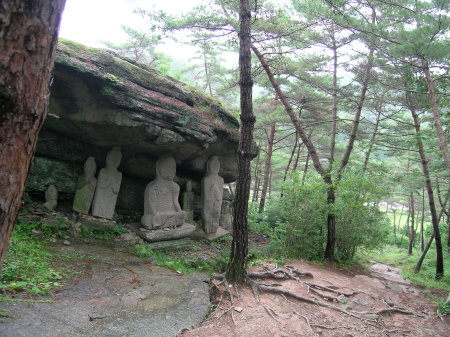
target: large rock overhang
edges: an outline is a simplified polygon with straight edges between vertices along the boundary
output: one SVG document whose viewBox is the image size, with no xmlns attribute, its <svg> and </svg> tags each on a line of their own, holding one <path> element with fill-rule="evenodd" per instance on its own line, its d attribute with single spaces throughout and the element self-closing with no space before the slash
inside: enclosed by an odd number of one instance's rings
<svg viewBox="0 0 450 337">
<path fill-rule="evenodd" d="M 54 76 L 50 99 L 50 116 L 44 124 L 44 130 L 70 138 L 76 141 L 104 148 L 120 145 L 124 156 L 121 167 L 131 174 L 152 179 L 152 172 L 135 172 L 136 161 L 142 164 L 144 157 L 156 158 L 163 154 L 172 153 L 179 167 L 199 175 L 203 174 L 206 160 L 210 155 L 219 155 L 222 164 L 221 173 L 226 182 L 234 181 L 237 173 L 236 160 L 239 126 L 239 122 L 216 101 L 179 82 L 152 69 L 120 57 L 106 50 L 89 48 L 75 43 L 63 40 L 58 46 L 54 70 Z"/>
<path fill-rule="evenodd" d="M 138 188 L 130 188 L 122 198 L 130 198 L 132 194 L 137 194 L 131 199 L 140 199 L 146 183 L 155 178 L 155 161 L 161 155 L 172 154 L 177 162 L 177 180 L 181 186 L 188 179 L 193 180 L 195 190 L 205 172 L 206 160 L 213 155 L 218 155 L 221 162 L 220 174 L 226 182 L 235 181 L 237 173 L 237 152 L 239 137 L 239 122 L 215 100 L 192 88 L 155 70 L 121 57 L 110 51 L 90 48 L 67 40 L 61 40 L 58 46 L 51 89 L 49 114 L 39 137 L 36 152 L 37 159 L 43 159 L 50 162 L 40 162 L 35 170 L 45 175 L 48 169 L 57 168 L 65 177 L 67 184 L 57 184 L 58 190 L 69 199 L 74 191 L 77 175 L 81 174 L 84 161 L 90 156 L 96 157 L 98 169 L 104 166 L 106 154 L 113 145 L 122 148 L 122 161 L 119 168 L 129 179 L 124 181 L 125 187 L 130 184 Z M 41 181 L 32 171 L 29 184 L 32 190 L 44 190 L 52 180 Z M 61 169 L 53 165 L 53 160 L 65 164 Z M 128 208 L 126 200 L 121 206 Z"/>
</svg>

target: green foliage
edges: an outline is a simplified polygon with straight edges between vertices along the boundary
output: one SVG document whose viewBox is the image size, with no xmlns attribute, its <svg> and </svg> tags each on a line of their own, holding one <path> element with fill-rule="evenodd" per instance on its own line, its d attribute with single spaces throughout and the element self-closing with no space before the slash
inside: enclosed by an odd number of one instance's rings
<svg viewBox="0 0 450 337">
<path fill-rule="evenodd" d="M 364 247 L 368 249 L 379 247 L 387 242 L 389 231 L 389 225 L 384 213 L 380 212 L 378 204 L 386 193 L 385 189 L 379 182 L 380 177 L 373 177 L 365 176 L 359 172 L 355 171 L 347 171 L 339 183 L 336 190 L 337 197 L 333 210 L 336 216 L 336 256 L 337 260 L 347 261 L 353 258 L 358 247 Z"/>
<path fill-rule="evenodd" d="M 10 239 L 7 252 L 0 277 L 0 289 L 11 292 L 22 291 L 30 292 L 35 294 L 46 293 L 51 289 L 61 285 L 56 281 L 62 278 L 62 273 L 51 266 L 52 256 L 48 251 L 44 242 L 39 242 L 31 238 L 30 230 L 33 228 L 47 229 L 55 227 L 47 227 L 43 226 L 39 223 L 21 223 L 18 224 Z M 48 233 L 54 233 L 52 228 Z"/>
<path fill-rule="evenodd" d="M 370 248 L 379 247 L 386 242 L 389 230 L 388 222 L 376 206 L 379 200 L 386 191 L 377 184 L 375 179 L 361 174 L 357 172 L 349 171 L 342 178 L 336 189 L 336 200 L 334 205 L 327 205 L 327 187 L 319 177 L 312 177 L 303 186 L 297 174 L 283 186 L 284 197 L 270 200 L 263 214 L 256 214 L 254 207 L 250 207 L 249 222 L 252 230 L 268 235 L 270 239 L 270 245 L 267 252 L 269 255 L 282 256 L 292 258 L 303 258 L 315 261 L 323 261 L 323 254 L 326 242 L 326 227 L 328 212 L 334 212 L 336 219 L 336 259 L 340 262 L 348 262 L 352 260 L 358 248 L 363 247 Z"/>
<path fill-rule="evenodd" d="M 220 253 L 210 260 L 206 260 L 198 258 L 189 259 L 181 257 L 173 256 L 156 251 L 153 251 L 148 244 L 139 244 L 134 246 L 134 250 L 136 255 L 141 258 L 151 258 L 156 265 L 174 270 L 179 273 L 184 274 L 188 274 L 194 271 L 199 271 L 211 274 L 214 272 L 224 272 L 228 262 L 228 255 L 225 253 Z"/>
<path fill-rule="evenodd" d="M 450 315 L 450 304 L 443 302 L 439 304 L 438 307 L 439 312 L 443 315 Z"/>
<path fill-rule="evenodd" d="M 103 240 L 109 240 L 121 235 L 122 234 L 127 233 L 127 230 L 123 227 L 119 225 L 112 227 L 99 228 L 95 228 L 95 229 L 84 226 L 80 227 L 81 231 L 81 235 L 86 238 L 91 238 Z"/>
<path fill-rule="evenodd" d="M 15 225 L 14 230 L 14 234 L 17 238 L 30 239 L 34 237 L 33 230 L 36 233 L 40 232 L 40 235 L 46 238 L 69 238 L 69 225 L 67 221 L 64 217 L 59 216 L 56 217 L 56 221 L 52 223 L 39 221 L 33 222 L 20 222 Z"/>
</svg>

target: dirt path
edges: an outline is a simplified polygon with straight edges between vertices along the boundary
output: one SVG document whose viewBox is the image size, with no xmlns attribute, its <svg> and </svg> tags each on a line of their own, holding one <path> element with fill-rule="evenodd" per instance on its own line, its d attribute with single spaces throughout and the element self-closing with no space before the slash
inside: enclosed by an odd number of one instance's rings
<svg viewBox="0 0 450 337">
<path fill-rule="evenodd" d="M 276 294 L 266 293 L 260 295 L 259 304 L 249 288 L 239 289 L 239 296 L 231 302 L 224 291 L 217 296 L 218 308 L 199 328 L 183 332 L 182 337 L 245 337 L 249 336 L 268 337 L 315 336 L 332 337 L 373 337 L 384 336 L 443 337 L 450 336 L 450 321 L 447 315 L 442 321 L 436 314 L 436 306 L 418 289 L 409 285 L 376 278 L 364 275 L 353 275 L 334 269 L 294 260 L 290 265 L 303 272 L 313 273 L 313 279 L 299 281 L 293 280 L 265 280 L 260 282 L 284 289 L 307 298 L 316 298 L 318 302 L 336 308 L 332 309 L 315 304 L 310 304 Z M 308 287 L 303 281 L 327 287 L 348 294 L 353 291 L 360 292 L 352 296 L 339 296 L 334 292 L 319 290 L 322 295 L 336 297 L 338 301 L 326 300 L 316 292 L 317 288 Z M 396 312 L 381 314 L 380 309 L 400 308 L 412 314 Z M 251 269 L 255 272 L 264 267 L 260 265 Z"/>
</svg>

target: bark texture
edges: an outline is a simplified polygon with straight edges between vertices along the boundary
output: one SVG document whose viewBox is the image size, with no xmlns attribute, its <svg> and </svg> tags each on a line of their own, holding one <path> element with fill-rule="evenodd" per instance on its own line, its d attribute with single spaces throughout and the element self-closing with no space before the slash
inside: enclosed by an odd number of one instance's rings
<svg viewBox="0 0 450 337">
<path fill-rule="evenodd" d="M 441 122 L 438 104 L 437 100 L 433 81 L 427 60 L 422 59 L 422 68 L 426 78 L 427 87 L 430 100 L 433 112 L 434 121 L 435 127 L 439 142 L 439 147 L 443 156 L 443 160 L 448 170 L 450 170 L 450 157 L 447 143 L 444 130 Z"/>
<path fill-rule="evenodd" d="M 24 187 L 35 147 L 38 134 L 47 113 L 49 93 L 48 89 L 54 60 L 58 29 L 65 0 L 36 0 L 32 1 L 18 0 L 1 1 L 0 9 L 0 159 L 0 267 L 2 264 L 8 241 L 14 225 L 24 192 Z"/>
<path fill-rule="evenodd" d="M 274 121 L 270 126 L 268 137 L 267 149 L 265 158 L 264 179 L 262 188 L 260 201 L 259 208 L 260 213 L 264 211 L 265 203 L 268 189 L 269 185 L 269 178 L 271 174 L 271 157 L 272 159 L 274 141 L 275 137 L 276 124 Z"/>
<path fill-rule="evenodd" d="M 436 250 L 436 279 L 441 279 L 444 274 L 444 266 L 442 246 L 441 237 L 439 227 L 439 219 L 437 213 L 434 199 L 434 195 L 431 182 L 430 175 L 428 167 L 428 162 L 425 155 L 425 152 L 421 136 L 420 123 L 410 93 L 406 93 L 408 106 L 410 110 L 414 121 L 414 125 L 416 133 L 416 139 L 420 157 L 422 166 L 423 173 L 425 178 L 425 183 L 427 191 L 430 211 L 432 220 L 433 234 L 435 240 Z"/>
<path fill-rule="evenodd" d="M 234 283 L 243 283 L 246 278 L 246 266 L 248 250 L 248 228 L 247 217 L 251 178 L 250 171 L 250 161 L 252 158 L 252 153 L 251 149 L 253 138 L 253 130 L 255 119 L 253 114 L 252 97 L 252 91 L 253 83 L 251 71 L 250 26 L 251 13 L 250 11 L 249 0 L 240 0 L 240 30 L 239 34 L 240 44 L 239 60 L 240 76 L 240 85 L 241 127 L 238 154 L 238 175 L 236 185 L 233 226 L 233 237 L 231 253 L 229 264 L 226 273 L 227 280 Z"/>
</svg>

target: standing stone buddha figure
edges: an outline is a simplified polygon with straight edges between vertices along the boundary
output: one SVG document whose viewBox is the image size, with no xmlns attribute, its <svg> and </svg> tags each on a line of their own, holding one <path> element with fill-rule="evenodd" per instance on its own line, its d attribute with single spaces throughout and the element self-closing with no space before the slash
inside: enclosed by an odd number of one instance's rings
<svg viewBox="0 0 450 337">
<path fill-rule="evenodd" d="M 218 175 L 220 168 L 220 162 L 218 156 L 212 156 L 207 163 L 207 171 L 206 175 L 201 182 L 202 204 L 202 221 L 205 233 L 210 234 L 216 232 L 219 226 L 223 194 L 223 189 L 224 179 Z"/>
<path fill-rule="evenodd" d="M 95 178 L 96 168 L 96 163 L 94 157 L 89 157 L 86 161 L 84 165 L 84 174 L 80 176 L 77 182 L 76 190 L 74 199 L 73 204 L 73 210 L 79 213 L 88 214 L 91 206 L 97 183 L 97 179 Z"/>
<path fill-rule="evenodd" d="M 92 215 L 103 218 L 112 219 L 113 217 L 118 195 L 120 188 L 122 177 L 122 173 L 116 169 L 120 166 L 121 156 L 120 148 L 115 147 L 110 151 L 108 153 L 106 159 L 106 167 L 101 169 L 98 178 L 97 188 L 96 189 L 92 206 Z"/>
</svg>

